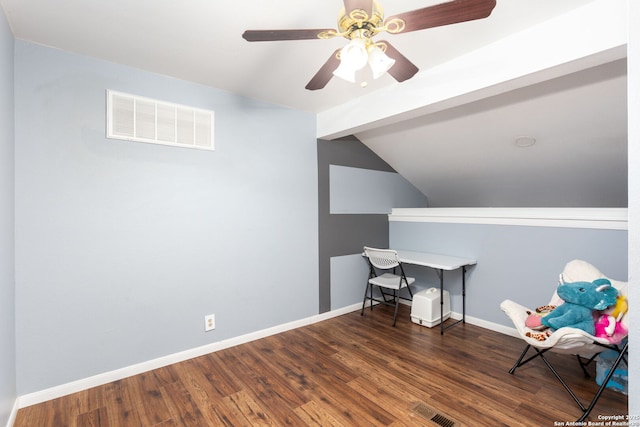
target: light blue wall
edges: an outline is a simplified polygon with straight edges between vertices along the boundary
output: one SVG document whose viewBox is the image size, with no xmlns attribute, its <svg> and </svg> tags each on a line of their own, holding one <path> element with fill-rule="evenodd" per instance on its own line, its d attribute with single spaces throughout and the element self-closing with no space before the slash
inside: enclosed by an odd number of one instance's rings
<svg viewBox="0 0 640 427">
<path fill-rule="evenodd" d="M 3 11 L 0 6 L 0 349 L 0 425 L 6 425 L 16 399 L 15 352 L 15 310 L 14 229 L 14 93 L 13 89 L 14 69 L 14 40 Z"/>
<path fill-rule="evenodd" d="M 625 281 L 627 277 L 627 231 L 568 228 L 491 225 L 397 222 L 390 222 L 390 246 L 394 248 L 437 253 L 477 259 L 477 265 L 470 267 L 467 274 L 467 299 L 466 314 L 490 322 L 512 327 L 512 323 L 500 309 L 499 305 L 505 299 L 510 299 L 532 308 L 549 303 L 557 285 L 558 277 L 567 262 L 573 259 L 583 259 L 591 263 L 606 275 L 614 279 Z M 445 288 L 450 291 L 452 311 L 462 313 L 461 284 L 461 272 L 445 272 Z M 437 275 L 428 269 L 413 266 L 407 269 L 406 273 L 415 277 L 421 287 L 439 286 Z"/>
<path fill-rule="evenodd" d="M 315 115 L 251 100 L 223 91 L 20 41 L 16 42 L 16 183 L 17 385 L 21 395 L 318 314 L 318 217 Z M 215 111 L 215 152 L 211 152 L 105 139 L 105 91 L 109 89 Z M 215 313 L 217 329 L 204 333 L 204 315 Z"/>
<path fill-rule="evenodd" d="M 390 214 L 393 208 L 414 207 L 427 207 L 427 197 L 399 174 L 395 172 L 373 170 L 335 165 L 330 165 L 330 214 Z"/>
<path fill-rule="evenodd" d="M 331 306 L 333 310 L 338 309 L 362 302 L 364 296 L 365 286 L 369 273 L 366 262 L 360 253 L 349 255 L 332 257 L 330 266 L 331 270 Z"/>
</svg>

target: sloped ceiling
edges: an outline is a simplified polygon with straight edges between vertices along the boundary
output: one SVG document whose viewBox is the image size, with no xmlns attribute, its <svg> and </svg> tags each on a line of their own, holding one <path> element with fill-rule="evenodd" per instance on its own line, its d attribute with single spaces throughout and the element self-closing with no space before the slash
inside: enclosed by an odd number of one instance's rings
<svg viewBox="0 0 640 427">
<path fill-rule="evenodd" d="M 627 171 L 626 60 L 613 62 L 442 111 L 356 134 L 357 136 L 425 194 L 429 199 L 430 206 L 449 207 L 504 207 L 624 207 L 627 203 Z M 520 147 L 517 141 L 522 136 L 535 139 L 535 145 Z"/>
<path fill-rule="evenodd" d="M 99 0 L 0 0 L 16 38 L 46 45 L 204 84 L 261 100 L 318 113 L 318 138 L 335 138 L 353 133 L 425 194 L 433 206 L 626 206 L 626 83 L 624 11 L 626 0 L 500 0 L 488 19 L 388 37 L 395 46 L 421 69 L 417 76 L 401 85 L 386 75 L 362 88 L 334 78 L 323 90 L 311 92 L 303 88 L 329 54 L 346 43 L 343 39 L 282 42 L 246 43 L 240 36 L 245 29 L 332 28 L 342 1 L 254 0 L 235 1 Z M 381 0 L 387 16 L 435 4 L 444 0 Z M 522 135 L 536 138 L 536 144 L 525 149 L 514 145 L 514 139 Z"/>
</svg>

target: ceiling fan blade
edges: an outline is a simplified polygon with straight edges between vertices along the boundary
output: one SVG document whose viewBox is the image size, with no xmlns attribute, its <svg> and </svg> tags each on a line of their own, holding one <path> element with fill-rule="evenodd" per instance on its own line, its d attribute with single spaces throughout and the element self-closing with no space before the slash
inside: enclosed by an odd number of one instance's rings
<svg viewBox="0 0 640 427">
<path fill-rule="evenodd" d="M 341 49 L 337 49 L 319 70 L 304 88 L 311 90 L 316 90 L 324 88 L 333 76 L 333 71 L 339 66 L 340 62 L 338 58 L 338 54 Z"/>
<path fill-rule="evenodd" d="M 337 32 L 333 29 L 293 29 L 291 30 L 247 30 L 241 35 L 244 39 L 250 42 L 263 41 L 301 40 L 325 38 L 333 37 Z"/>
<path fill-rule="evenodd" d="M 348 16 L 351 11 L 358 9 L 365 11 L 369 19 L 372 15 L 373 9 L 373 0 L 344 0 L 345 10 Z"/>
<path fill-rule="evenodd" d="M 411 78 L 418 72 L 418 68 L 387 41 L 382 41 L 378 43 L 384 43 L 386 46 L 386 55 L 396 61 L 394 65 L 386 72 L 399 82 L 402 82 Z"/>
<path fill-rule="evenodd" d="M 389 33 L 403 33 L 441 26 L 485 18 L 489 16 L 496 5 L 496 0 L 456 0 L 403 13 L 389 17 L 385 20 L 385 24 L 391 23 Z M 399 19 L 405 23 L 404 27 L 398 26 L 395 32 L 392 21 Z"/>
</svg>

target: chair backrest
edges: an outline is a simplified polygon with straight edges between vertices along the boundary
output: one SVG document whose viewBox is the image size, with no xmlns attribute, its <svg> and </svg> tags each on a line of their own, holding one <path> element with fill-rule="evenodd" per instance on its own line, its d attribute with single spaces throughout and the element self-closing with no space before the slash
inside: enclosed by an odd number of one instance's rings
<svg viewBox="0 0 640 427">
<path fill-rule="evenodd" d="M 387 249 L 380 249 L 376 248 L 364 247 L 364 251 L 365 255 L 373 266 L 379 269 L 389 269 L 397 267 L 400 263 L 397 252 L 395 250 Z"/>
</svg>

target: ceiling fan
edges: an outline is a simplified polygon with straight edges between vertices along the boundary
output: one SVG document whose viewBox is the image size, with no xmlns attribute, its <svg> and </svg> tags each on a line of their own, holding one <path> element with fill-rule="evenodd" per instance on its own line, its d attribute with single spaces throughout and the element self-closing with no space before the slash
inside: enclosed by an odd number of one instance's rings
<svg viewBox="0 0 640 427">
<path fill-rule="evenodd" d="M 455 0 L 395 15 L 385 19 L 381 5 L 376 0 L 343 0 L 345 6 L 339 11 L 338 29 L 298 29 L 266 30 L 246 30 L 241 37 L 250 42 L 319 39 L 326 39 L 341 36 L 351 41 L 346 46 L 335 51 L 304 88 L 311 90 L 323 89 L 334 75 L 355 83 L 356 72 L 369 64 L 375 79 L 387 72 L 399 82 L 409 79 L 417 73 L 418 68 L 387 41 L 374 41 L 373 38 L 380 33 L 398 34 L 489 17 L 496 4 L 496 0 Z"/>
</svg>

